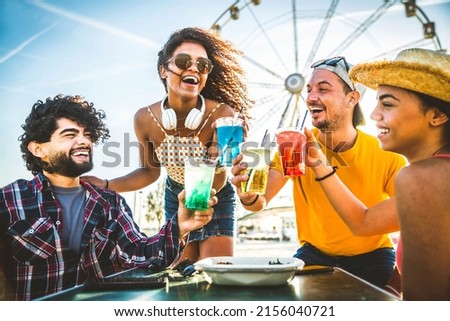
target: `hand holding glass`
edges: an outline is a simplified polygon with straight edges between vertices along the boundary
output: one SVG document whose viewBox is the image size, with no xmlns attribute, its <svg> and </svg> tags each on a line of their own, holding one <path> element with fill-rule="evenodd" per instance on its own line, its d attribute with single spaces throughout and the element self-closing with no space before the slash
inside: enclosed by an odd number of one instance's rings
<svg viewBox="0 0 450 321">
<path fill-rule="evenodd" d="M 248 166 L 246 170 L 244 170 L 242 174 L 248 174 L 249 176 L 248 180 L 241 183 L 241 190 L 245 193 L 252 192 L 257 194 L 264 195 L 266 191 L 267 185 L 268 175 L 270 167 L 271 157 L 271 151 L 269 147 L 247 146 L 249 144 L 244 142 L 241 146 L 241 152 L 243 155 L 243 162 L 247 162 Z"/>
<path fill-rule="evenodd" d="M 286 128 L 281 128 L 276 131 L 276 141 L 281 160 L 284 176 L 289 177 L 297 177 L 305 174 L 306 170 L 305 163 L 305 152 L 306 136 L 297 128 L 290 127 Z"/>
<path fill-rule="evenodd" d="M 185 205 L 187 209 L 194 210 L 205 210 L 209 207 L 208 203 L 211 196 L 211 192 L 217 161 L 209 159 L 205 159 L 192 157 L 187 157 L 185 164 L 185 189 L 186 193 L 185 198 Z"/>
<path fill-rule="evenodd" d="M 218 142 L 220 152 L 220 156 L 219 161 L 221 165 L 226 166 L 232 166 L 232 161 L 240 152 L 239 144 L 244 141 L 244 133 L 243 120 L 239 118 L 233 117 L 225 117 L 216 119 L 216 126 L 217 130 Z"/>
</svg>

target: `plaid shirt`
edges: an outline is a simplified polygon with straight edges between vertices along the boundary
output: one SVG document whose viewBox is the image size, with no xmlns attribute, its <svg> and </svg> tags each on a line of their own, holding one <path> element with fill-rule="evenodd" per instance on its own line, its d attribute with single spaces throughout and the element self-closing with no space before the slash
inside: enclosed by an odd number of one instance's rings
<svg viewBox="0 0 450 321">
<path fill-rule="evenodd" d="M 161 270 L 171 264 L 181 251 L 176 220 L 169 220 L 156 236 L 148 237 L 142 233 L 132 219 L 131 211 L 122 196 L 114 192 L 95 187 L 82 181 L 80 182 L 86 191 L 85 202 L 84 224 L 81 242 L 81 254 L 74 254 L 62 240 L 63 221 L 62 210 L 51 189 L 49 182 L 43 174 L 39 174 L 29 181 L 22 179 L 0 189 L 0 270 L 3 267 L 15 290 L 17 300 L 30 300 L 81 284 L 88 278 L 101 278 L 135 266 Z"/>
</svg>

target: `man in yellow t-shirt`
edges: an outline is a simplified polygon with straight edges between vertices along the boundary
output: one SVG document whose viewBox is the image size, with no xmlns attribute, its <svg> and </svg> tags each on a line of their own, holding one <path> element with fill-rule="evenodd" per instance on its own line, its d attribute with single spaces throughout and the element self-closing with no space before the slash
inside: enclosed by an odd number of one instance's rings
<svg viewBox="0 0 450 321">
<path fill-rule="evenodd" d="M 399 169 L 407 163 L 404 157 L 381 149 L 376 138 L 361 131 L 356 127 L 364 122 L 359 104 L 360 94 L 348 76 L 349 66 L 344 57 L 336 57 L 315 62 L 312 66 L 314 70 L 307 85 L 307 105 L 310 112 L 314 128 L 313 133 L 331 165 L 337 168 L 333 174 L 337 175 L 359 200 L 369 207 L 378 203 L 394 194 L 394 178 Z M 300 258 L 308 265 L 321 265 L 338 266 L 380 287 L 386 285 L 392 273 L 395 262 L 395 255 L 391 241 L 387 234 L 380 234 L 361 237 L 355 236 L 332 207 L 317 180 L 328 178 L 328 174 L 317 178 L 311 168 L 306 168 L 306 175 L 293 179 L 293 191 L 298 237 L 301 246 L 294 256 Z M 269 201 L 276 195 L 289 179 L 283 176 L 278 154 L 274 157 L 275 165 L 269 172 L 268 185 L 265 195 L 257 195 L 253 193 L 242 193 L 239 183 L 248 179 L 248 175 L 241 175 L 241 171 L 246 167 L 245 163 L 237 163 L 242 159 L 238 157 L 232 170 L 234 176 L 232 182 L 245 209 L 255 212 L 264 209 Z"/>
</svg>

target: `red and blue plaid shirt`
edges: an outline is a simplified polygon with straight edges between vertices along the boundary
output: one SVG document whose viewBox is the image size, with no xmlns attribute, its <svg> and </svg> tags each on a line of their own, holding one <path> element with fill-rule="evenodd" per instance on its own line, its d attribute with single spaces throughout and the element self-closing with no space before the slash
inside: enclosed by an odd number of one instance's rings
<svg viewBox="0 0 450 321">
<path fill-rule="evenodd" d="M 101 278 L 132 267 L 147 267 L 153 270 L 163 270 L 175 260 L 181 250 L 176 220 L 169 220 L 155 236 L 147 237 L 133 221 L 131 211 L 124 198 L 114 192 L 96 187 L 82 181 L 80 182 L 86 191 L 83 233 L 81 240 L 81 254 L 74 254 L 62 240 L 63 221 L 62 210 L 53 193 L 49 182 L 43 174 L 39 174 L 31 180 L 18 180 L 0 190 L 0 269 L 3 268 L 12 284 L 17 300 L 30 300 L 81 284 L 88 278 Z"/>
</svg>

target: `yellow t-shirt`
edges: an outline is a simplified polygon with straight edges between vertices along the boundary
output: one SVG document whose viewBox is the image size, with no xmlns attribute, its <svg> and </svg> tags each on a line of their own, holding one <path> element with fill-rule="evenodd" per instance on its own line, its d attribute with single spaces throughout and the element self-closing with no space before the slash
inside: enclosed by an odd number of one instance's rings
<svg viewBox="0 0 450 321">
<path fill-rule="evenodd" d="M 333 208 L 329 202 L 319 183 L 315 181 L 315 176 L 311 168 L 306 167 L 306 175 L 299 178 L 293 178 L 293 194 L 296 218 L 298 238 L 301 245 L 309 243 L 323 252 L 332 256 L 340 255 L 351 256 L 369 252 L 379 248 L 392 247 L 392 243 L 387 234 L 365 237 L 354 236 L 350 230 Z M 368 207 L 372 206 L 394 195 L 394 178 L 399 169 L 406 165 L 406 159 L 398 154 L 382 150 L 376 138 L 358 130 L 356 142 L 352 148 L 344 152 L 336 153 L 322 146 L 322 150 L 327 156 L 328 160 L 332 166 L 338 166 L 337 174 L 342 181 L 354 194 L 360 200 Z M 274 160 L 274 168 L 282 173 L 281 165 L 278 152 Z M 318 129 L 312 129 L 317 140 Z"/>
</svg>

